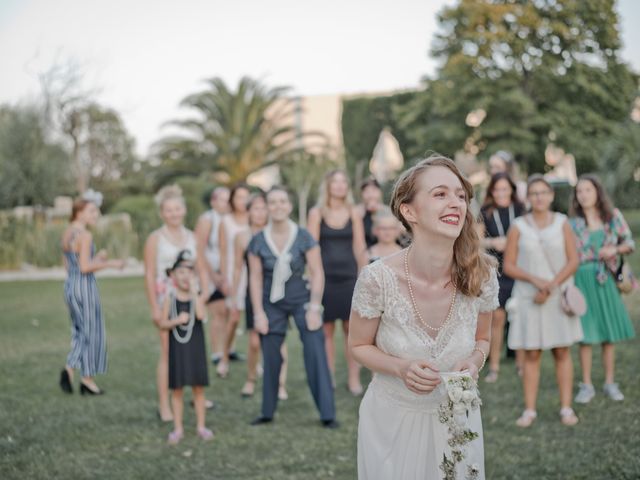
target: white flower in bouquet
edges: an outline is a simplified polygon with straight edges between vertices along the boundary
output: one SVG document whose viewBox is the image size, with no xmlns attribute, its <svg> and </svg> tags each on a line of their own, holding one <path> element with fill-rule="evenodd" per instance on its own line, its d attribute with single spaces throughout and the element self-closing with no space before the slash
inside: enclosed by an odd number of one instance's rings
<svg viewBox="0 0 640 480">
<path fill-rule="evenodd" d="M 476 393 L 470 390 L 465 390 L 462 394 L 462 401 L 466 404 L 471 404 L 472 402 L 476 397 Z"/>
<path fill-rule="evenodd" d="M 457 387 L 450 388 L 448 392 L 449 396 L 449 397 L 454 404 L 460 402 L 463 396 L 463 390 L 461 387 L 455 386 Z"/>
<path fill-rule="evenodd" d="M 463 403 L 455 403 L 453 407 L 453 413 L 456 415 L 464 415 L 466 414 L 468 409 L 466 405 Z"/>
</svg>

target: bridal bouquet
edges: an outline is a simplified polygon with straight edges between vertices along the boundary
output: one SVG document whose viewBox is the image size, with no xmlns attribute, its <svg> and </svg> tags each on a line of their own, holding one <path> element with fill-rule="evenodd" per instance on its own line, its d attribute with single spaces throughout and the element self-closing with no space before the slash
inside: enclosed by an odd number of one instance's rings
<svg viewBox="0 0 640 480">
<path fill-rule="evenodd" d="M 465 446 L 480 435 L 467 427 L 467 419 L 470 411 L 478 409 L 482 403 L 479 394 L 476 383 L 467 372 L 443 372 L 441 375 L 447 395 L 440 406 L 438 411 L 439 421 L 448 427 L 449 438 L 447 443 L 451 449 L 451 458 L 444 454 L 440 469 L 444 472 L 444 480 L 456 480 L 456 465 L 465 458 Z M 467 467 L 467 479 L 474 479 L 478 477 L 479 467 L 474 464 Z"/>
</svg>

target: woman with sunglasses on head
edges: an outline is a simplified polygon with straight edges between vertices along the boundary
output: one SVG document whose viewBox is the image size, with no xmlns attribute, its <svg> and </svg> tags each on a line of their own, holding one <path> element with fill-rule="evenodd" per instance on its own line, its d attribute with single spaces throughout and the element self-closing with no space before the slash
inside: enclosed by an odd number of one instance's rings
<svg viewBox="0 0 640 480">
<path fill-rule="evenodd" d="M 64 297 L 70 312 L 72 327 L 71 349 L 67 357 L 66 364 L 60 375 L 60 386 L 65 393 L 73 393 L 73 379 L 74 369 L 80 369 L 82 376 L 80 387 L 81 394 L 100 395 L 105 392 L 97 386 L 94 379 L 94 375 L 106 373 L 107 365 L 106 340 L 100 297 L 94 273 L 105 268 L 124 268 L 125 260 L 108 260 L 106 250 L 101 250 L 96 253 L 92 234 L 88 229 L 95 226 L 100 214 L 99 206 L 102 199 L 101 194 L 89 190 L 89 194 L 73 203 L 70 224 L 63 234 L 62 245 L 67 275 L 64 286 Z"/>
<path fill-rule="evenodd" d="M 573 365 L 569 347 L 582 339 L 583 333 L 579 318 L 566 312 L 563 306 L 563 290 L 573 284 L 573 276 L 579 264 L 574 236 L 566 216 L 551 209 L 555 193 L 550 183 L 541 175 L 531 175 L 527 187 L 527 196 L 531 206 L 531 213 L 515 219 L 507 235 L 507 242 L 504 255 L 504 273 L 515 279 L 512 295 L 516 301 L 516 306 L 510 313 L 509 347 L 515 350 L 524 349 L 523 382 L 525 410 L 515 423 L 521 427 L 529 427 L 537 417 L 536 405 L 540 379 L 540 370 L 542 350 L 551 350 L 554 358 L 556 374 L 560 397 L 560 418 L 563 425 L 571 426 L 578 423 L 578 418 L 571 407 L 572 399 Z"/>
<path fill-rule="evenodd" d="M 580 261 L 580 265 L 575 276 L 576 285 L 583 293 L 586 299 L 587 313 L 580 318 L 585 335 L 580 346 L 580 356 L 582 371 L 582 380 L 575 402 L 584 404 L 589 403 L 596 394 L 591 379 L 592 356 L 592 345 L 602 344 L 602 359 L 605 372 L 604 395 L 615 401 L 622 401 L 624 396 L 614 381 L 615 359 L 614 344 L 634 337 L 635 333 L 627 311 L 615 284 L 614 277 L 620 268 L 621 256 L 633 252 L 635 245 L 631 232 L 621 212 L 613 206 L 600 181 L 596 176 L 587 174 L 580 177 L 574 191 L 571 208 L 571 224 L 576 237 Z"/>
</svg>

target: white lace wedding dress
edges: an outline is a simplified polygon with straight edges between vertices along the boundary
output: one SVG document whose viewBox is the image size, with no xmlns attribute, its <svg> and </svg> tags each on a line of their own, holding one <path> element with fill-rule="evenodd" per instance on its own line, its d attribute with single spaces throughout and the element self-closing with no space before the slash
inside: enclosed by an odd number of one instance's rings
<svg viewBox="0 0 640 480">
<path fill-rule="evenodd" d="M 358 479 L 363 480 L 432 480 L 445 478 L 440 466 L 444 455 L 450 456 L 448 427 L 440 422 L 437 411 L 446 394 L 442 384 L 429 394 L 419 395 L 408 390 L 401 379 L 385 374 L 375 373 L 361 403 L 358 432 Z M 352 307 L 363 318 L 381 318 L 376 337 L 376 346 L 392 356 L 410 359 L 424 359 L 432 363 L 441 371 L 451 371 L 455 364 L 471 355 L 474 347 L 478 313 L 492 311 L 498 307 L 498 283 L 495 270 L 483 287 L 481 296 L 476 299 L 458 294 L 450 322 L 433 339 L 417 322 L 408 296 L 401 292 L 396 274 L 382 259 L 362 269 L 354 291 Z M 468 478 L 469 467 L 477 468 L 477 475 L 469 478 L 484 479 L 484 454 L 480 409 L 470 412 L 467 425 L 480 436 L 465 446 L 465 458 L 456 466 L 456 479 Z"/>
</svg>

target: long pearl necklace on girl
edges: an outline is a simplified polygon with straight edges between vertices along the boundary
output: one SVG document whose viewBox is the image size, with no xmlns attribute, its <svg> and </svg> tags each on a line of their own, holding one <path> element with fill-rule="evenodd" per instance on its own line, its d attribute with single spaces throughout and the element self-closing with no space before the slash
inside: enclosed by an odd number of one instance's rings
<svg viewBox="0 0 640 480">
<path fill-rule="evenodd" d="M 438 327 L 434 327 L 428 324 L 423 318 L 418 308 L 413 291 L 409 270 L 408 255 L 413 245 L 410 245 L 405 251 L 404 259 L 405 271 L 408 289 L 414 311 L 420 322 L 423 325 L 428 329 L 434 332 L 438 332 L 450 323 L 457 294 L 457 288 L 454 283 L 454 288 L 451 301 L 445 321 Z"/>
<path fill-rule="evenodd" d="M 191 299 L 189 309 L 189 322 L 185 325 L 178 325 L 171 331 L 176 341 L 182 344 L 186 344 L 190 341 L 195 323 L 195 312 L 194 303 Z M 177 299 L 172 291 L 170 295 L 170 318 L 175 318 L 178 316 L 177 307 Z M 184 336 L 181 336 L 178 331 L 186 332 Z"/>
</svg>

